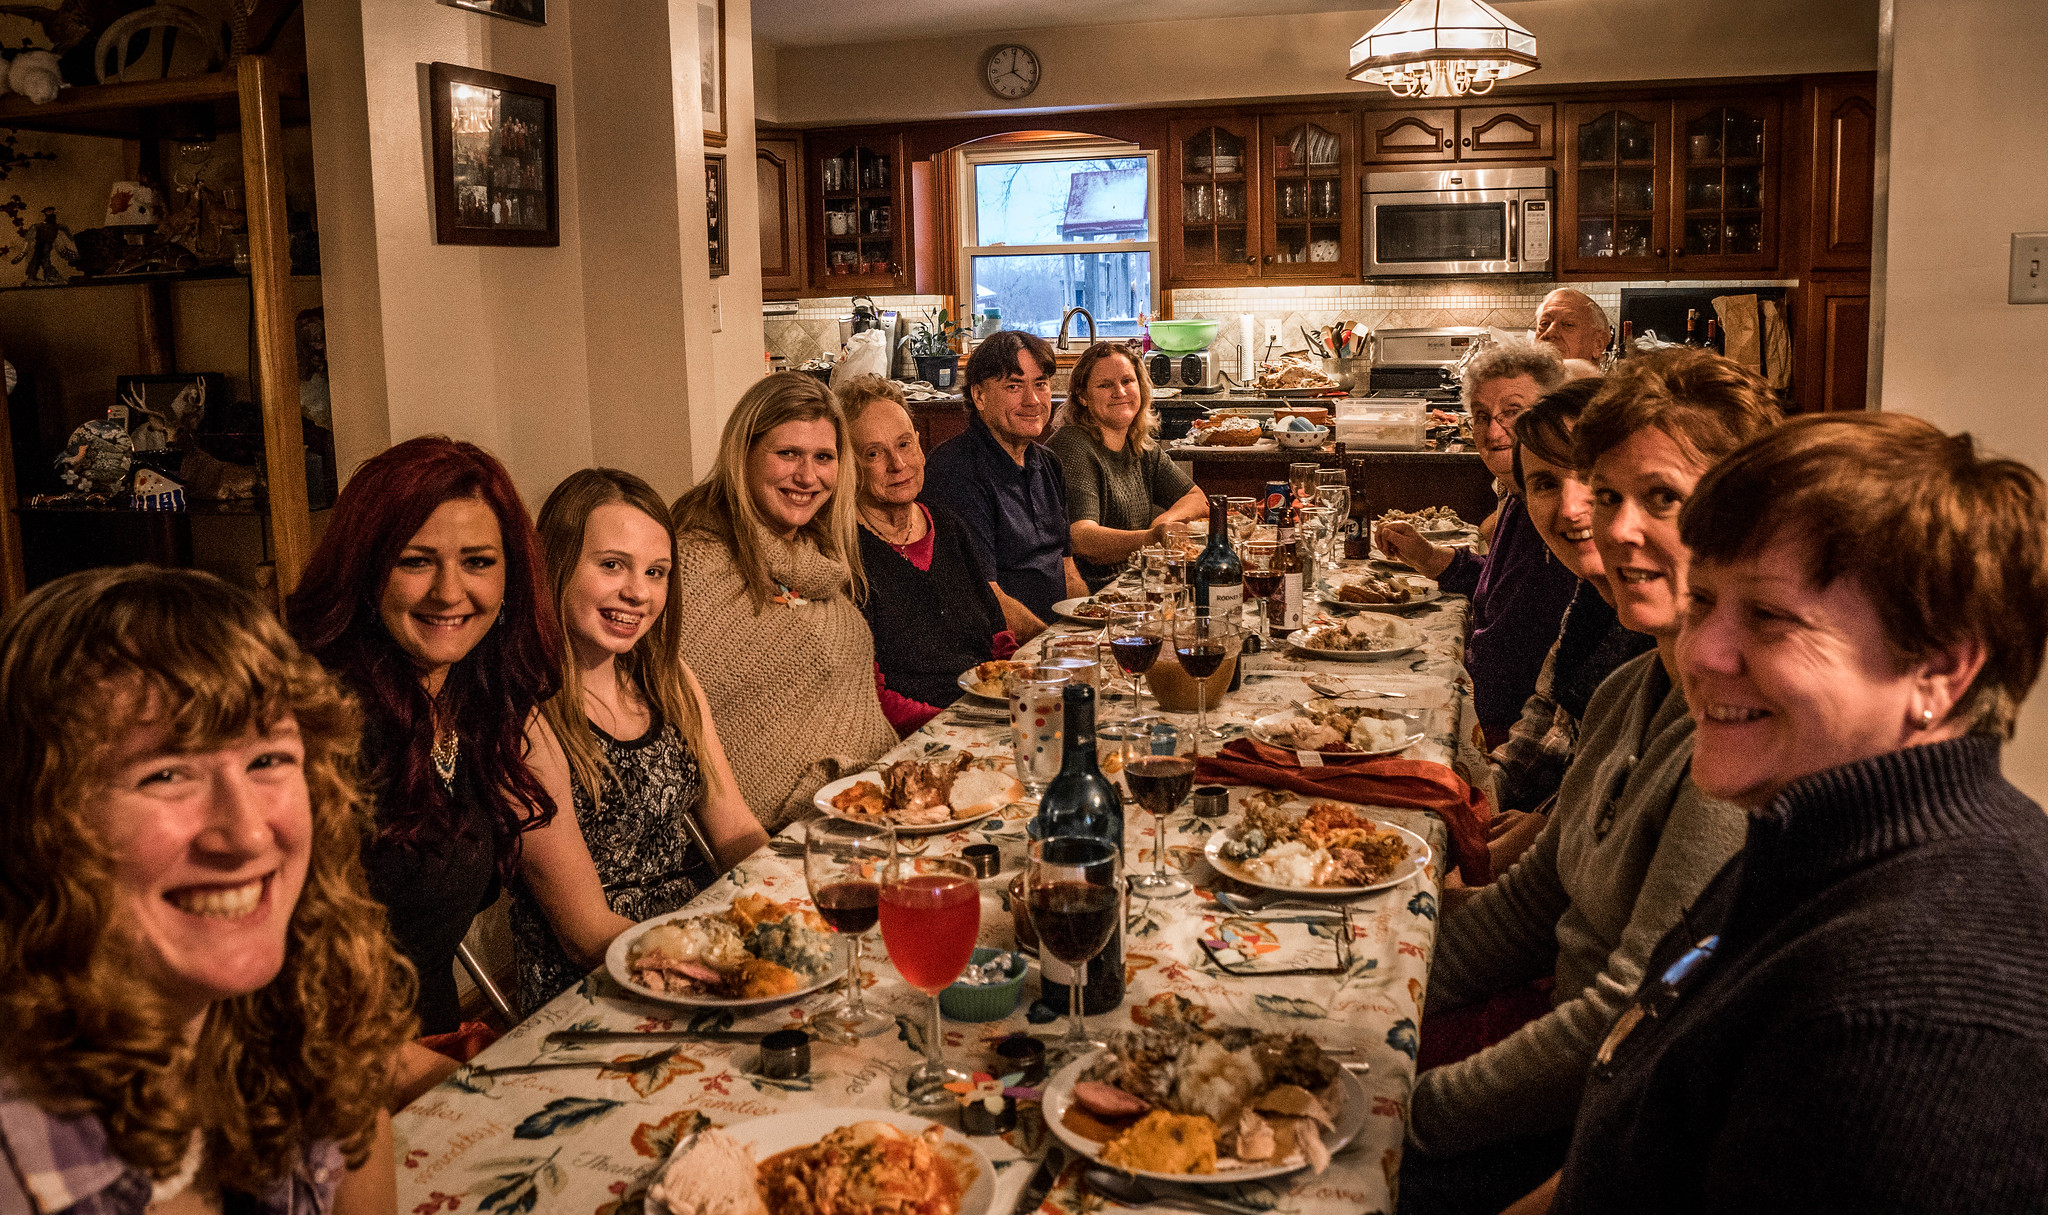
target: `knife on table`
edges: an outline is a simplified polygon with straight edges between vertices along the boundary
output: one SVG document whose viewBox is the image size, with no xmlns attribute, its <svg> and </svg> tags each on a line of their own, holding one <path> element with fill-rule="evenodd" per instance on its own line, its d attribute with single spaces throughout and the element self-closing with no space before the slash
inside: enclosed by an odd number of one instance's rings
<svg viewBox="0 0 2048 1215">
<path fill-rule="evenodd" d="M 1036 1215 L 1062 1170 L 1064 1163 L 1064 1154 L 1057 1144 L 1049 1143 L 1046 1156 L 1031 1177 L 1013 1209 L 1013 1215 Z"/>
<path fill-rule="evenodd" d="M 546 1036 L 545 1043 L 555 1045 L 573 1045 L 637 1041 L 702 1041 L 759 1044 L 767 1031 L 707 1030 L 676 1029 L 647 1031 L 579 1030 L 554 1031 Z"/>
</svg>

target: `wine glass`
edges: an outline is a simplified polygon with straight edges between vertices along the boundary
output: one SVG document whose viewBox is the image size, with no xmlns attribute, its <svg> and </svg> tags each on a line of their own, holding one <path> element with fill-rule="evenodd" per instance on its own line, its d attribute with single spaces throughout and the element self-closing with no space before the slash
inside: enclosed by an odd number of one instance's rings
<svg viewBox="0 0 2048 1215">
<path fill-rule="evenodd" d="M 815 908 L 833 932 L 848 939 L 848 958 L 844 998 L 816 1011 L 810 1019 L 811 1028 L 827 1040 L 848 1043 L 884 1032 L 895 1024 L 891 1016 L 865 1007 L 861 964 L 863 935 L 877 923 L 881 898 L 881 880 L 895 854 L 895 832 L 890 826 L 820 818 L 805 825 L 804 872 Z"/>
<path fill-rule="evenodd" d="M 946 1066 L 942 1058 L 943 1035 L 940 1023 L 939 993 L 959 978 L 971 957 L 980 924 L 980 890 L 971 863 L 958 857 L 910 857 L 897 853 L 891 858 L 882 887 L 880 913 L 882 933 L 890 958 L 906 982 L 931 997 L 923 1063 L 899 1072 L 892 1080 L 892 1099 L 898 1108 L 940 1108 L 955 1101 L 945 1084 L 972 1080 L 969 1074 Z"/>
<path fill-rule="evenodd" d="M 1081 1010 L 1085 966 L 1105 949 L 1121 923 L 1118 883 L 1119 851 L 1114 845 L 1096 838 L 1063 836 L 1031 842 L 1025 878 L 1026 906 L 1043 955 L 1048 954 L 1075 971 L 1068 979 L 1069 1005 L 1068 1034 L 1052 1048 L 1058 1065 L 1100 1049 L 1103 1044 L 1088 1039 Z"/>
<path fill-rule="evenodd" d="M 1142 709 L 1142 688 L 1138 680 L 1156 661 L 1164 641 L 1164 614 L 1158 607 L 1134 606 L 1113 609 L 1105 630 L 1111 651 L 1130 684 L 1132 700 L 1131 720 L 1136 720 Z"/>
<path fill-rule="evenodd" d="M 1183 670 L 1197 683 L 1198 719 L 1193 753 L 1199 758 L 1201 741 L 1209 732 L 1206 721 L 1207 678 L 1216 672 L 1235 651 L 1241 629 L 1239 623 L 1226 617 L 1182 613 L 1174 617 L 1172 624 L 1175 653 Z"/>
<path fill-rule="evenodd" d="M 1196 765 L 1191 757 L 1176 755 L 1148 755 L 1126 761 L 1123 777 L 1134 799 L 1155 817 L 1155 864 L 1151 873 L 1131 878 L 1130 885 L 1133 894 L 1149 898 L 1175 897 L 1193 890 L 1187 878 L 1167 874 L 1165 860 L 1170 831 L 1169 815 L 1191 791 Z"/>
<path fill-rule="evenodd" d="M 1275 540 L 1254 540 L 1246 543 L 1241 556 L 1245 590 L 1247 594 L 1255 597 L 1258 605 L 1258 627 L 1260 637 L 1270 640 L 1269 598 L 1280 589 L 1282 574 L 1277 567 L 1280 546 Z"/>
<path fill-rule="evenodd" d="M 1258 520 L 1257 507 L 1260 499 L 1251 497 L 1231 496 L 1226 498 L 1230 535 L 1234 543 L 1241 544 L 1249 537 L 1252 529 Z"/>
<path fill-rule="evenodd" d="M 1147 546 L 1138 552 L 1141 586 L 1145 600 L 1152 604 L 1159 604 L 1164 597 L 1168 579 L 1168 567 L 1166 549 L 1162 546 Z"/>
<path fill-rule="evenodd" d="M 1350 522 L 1351 494 L 1346 473 L 1341 469 L 1324 469 L 1319 472 L 1316 498 L 1318 505 L 1329 508 L 1336 526 L 1332 547 L 1330 563 L 1333 567 L 1346 556 L 1341 542 Z"/>
</svg>

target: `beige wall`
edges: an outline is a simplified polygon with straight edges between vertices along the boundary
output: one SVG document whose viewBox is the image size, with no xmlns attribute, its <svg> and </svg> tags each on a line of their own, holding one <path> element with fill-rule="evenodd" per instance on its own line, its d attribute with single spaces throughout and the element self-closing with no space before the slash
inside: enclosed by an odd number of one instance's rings
<svg viewBox="0 0 2048 1215">
<path fill-rule="evenodd" d="M 1925 416 L 1950 431 L 1970 430 L 1986 447 L 2048 473 L 2048 427 L 2043 420 L 2044 388 L 2048 388 L 2048 306 L 2006 303 L 2010 234 L 2048 231 L 2048 96 L 2014 82 L 2033 79 L 2048 56 L 2048 32 L 2038 0 L 1893 0 L 1895 33 L 1886 272 L 1883 283 L 1882 408 Z M 2048 804 L 2048 695 L 2038 687 L 2022 714 L 2018 738 L 2005 752 L 2006 774 L 2037 800 Z"/>
<path fill-rule="evenodd" d="M 644 475 L 665 493 L 681 492 L 706 465 L 722 417 L 761 364 L 758 249 L 734 250 L 734 278 L 719 281 L 728 321 L 713 335 L 705 228 L 695 0 L 619 0 L 595 6 L 555 4 L 546 27 L 533 27 L 417 0 L 308 0 L 307 23 L 337 443 L 344 472 L 398 439 L 440 431 L 482 443 L 504 458 L 532 507 L 569 471 L 600 461 Z M 424 81 L 433 60 L 542 80 L 558 90 L 561 245 L 535 249 L 435 245 Z M 747 0 L 727 0 L 729 124 L 750 136 L 753 124 Z M 751 142 L 743 147 L 748 172 L 731 174 L 733 213 L 752 216 Z M 751 243 L 751 223 L 731 229 Z"/>
<path fill-rule="evenodd" d="M 757 48 L 758 56 L 774 59 L 772 113 L 780 124 L 811 126 L 1070 108 L 1100 108 L 1244 98 L 1271 98 L 1367 90 L 1344 80 L 1350 44 L 1393 9 L 1384 5 L 1354 11 L 1033 30 L 854 46 Z M 1712 4 L 1676 4 L 1666 0 L 1530 0 L 1511 6 L 1510 15 L 1537 34 L 1543 69 L 1527 79 L 1533 84 L 1871 70 L 1876 66 L 1878 0 L 1719 0 Z M 989 47 L 1010 40 L 1036 50 L 1044 67 L 1040 87 L 1020 104 L 999 103 L 979 83 L 979 60 Z"/>
</svg>

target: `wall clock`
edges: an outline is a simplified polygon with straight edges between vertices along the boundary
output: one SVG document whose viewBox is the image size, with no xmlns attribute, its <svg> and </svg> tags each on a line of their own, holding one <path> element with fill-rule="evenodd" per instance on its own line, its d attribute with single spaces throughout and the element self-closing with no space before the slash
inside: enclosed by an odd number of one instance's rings
<svg viewBox="0 0 2048 1215">
<path fill-rule="evenodd" d="M 1035 53 L 1023 45 L 1006 44 L 995 47 L 984 61 L 984 84 L 994 95 L 1007 100 L 1018 100 L 1030 94 L 1040 82 L 1041 66 Z"/>
</svg>

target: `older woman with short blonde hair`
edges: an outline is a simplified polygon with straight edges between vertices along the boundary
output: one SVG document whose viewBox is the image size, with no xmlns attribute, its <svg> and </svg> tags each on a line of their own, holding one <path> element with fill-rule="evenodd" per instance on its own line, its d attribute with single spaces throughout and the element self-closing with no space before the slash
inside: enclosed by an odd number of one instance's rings
<svg viewBox="0 0 2048 1215">
<path fill-rule="evenodd" d="M 850 474 L 854 454 L 843 415 L 825 384 L 800 373 L 775 373 L 743 393 L 724 429 L 713 471 L 672 505 L 678 547 L 668 611 L 675 613 L 683 658 L 698 675 L 745 801 L 770 833 L 813 812 L 811 797 L 825 782 L 868 766 L 897 741 L 875 693 L 873 641 L 858 604 L 867 595 Z"/>
<path fill-rule="evenodd" d="M 1068 397 L 1054 417 L 1057 429 L 1047 445 L 1059 461 L 1064 477 L 1069 524 L 1077 568 L 1092 591 L 1110 582 L 1137 549 L 1161 541 L 1167 523 L 1206 517 L 1206 499 L 1189 474 L 1156 443 L 1151 383 L 1137 354 L 1125 343 L 1097 342 L 1081 354 L 1070 375 Z"/>
</svg>

